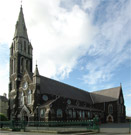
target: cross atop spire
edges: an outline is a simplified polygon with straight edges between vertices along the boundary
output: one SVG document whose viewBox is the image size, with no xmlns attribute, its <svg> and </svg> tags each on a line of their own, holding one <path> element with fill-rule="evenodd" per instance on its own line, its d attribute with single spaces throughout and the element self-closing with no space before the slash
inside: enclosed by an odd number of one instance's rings
<svg viewBox="0 0 131 135">
<path fill-rule="evenodd" d="M 21 8 L 22 6 L 22 0 L 21 1 Z"/>
</svg>

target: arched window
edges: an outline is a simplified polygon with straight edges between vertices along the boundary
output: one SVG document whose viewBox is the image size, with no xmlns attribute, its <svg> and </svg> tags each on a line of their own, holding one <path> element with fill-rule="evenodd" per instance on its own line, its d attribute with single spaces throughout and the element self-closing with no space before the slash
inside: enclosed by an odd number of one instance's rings
<svg viewBox="0 0 131 135">
<path fill-rule="evenodd" d="M 45 116 L 45 109 L 41 109 L 40 112 L 40 116 L 43 117 Z"/>
<path fill-rule="evenodd" d="M 69 104 L 71 104 L 71 100 L 69 98 L 67 101 L 67 104 L 71 105 Z"/>
<path fill-rule="evenodd" d="M 22 49 L 22 47 L 20 43 L 19 46 L 20 52 Z"/>
<path fill-rule="evenodd" d="M 30 73 L 30 61 L 28 61 L 28 70 Z"/>
<path fill-rule="evenodd" d="M 83 110 L 82 116 L 83 114 L 83 118 L 85 118 L 85 112 Z"/>
<path fill-rule="evenodd" d="M 14 72 L 13 73 L 17 72 L 16 71 L 15 64 L 16 66 L 16 59 L 14 59 L 13 64 L 13 68 Z"/>
<path fill-rule="evenodd" d="M 29 90 L 28 93 L 27 100 L 28 104 L 31 104 L 32 98 L 31 90 Z"/>
<path fill-rule="evenodd" d="M 26 70 L 28 70 L 28 60 L 26 60 Z"/>
<path fill-rule="evenodd" d="M 62 110 L 61 109 L 57 109 L 57 118 L 62 118 L 63 116 Z"/>
<path fill-rule="evenodd" d="M 20 70 L 22 74 L 24 70 L 24 58 L 21 58 L 20 63 Z"/>
<path fill-rule="evenodd" d="M 11 74 L 13 74 L 13 60 L 11 60 Z"/>
<path fill-rule="evenodd" d="M 69 118 L 72 118 L 72 110 L 69 110 Z"/>
<path fill-rule="evenodd" d="M 24 50 L 26 53 L 26 41 L 24 41 Z"/>
<path fill-rule="evenodd" d="M 15 70 L 15 60 L 13 60 L 13 68 L 12 66 L 13 70 L 12 68 L 14 74 Z"/>
<path fill-rule="evenodd" d="M 32 49 L 30 47 L 30 53 L 32 56 Z"/>
<path fill-rule="evenodd" d="M 20 105 L 24 105 L 24 94 L 23 91 L 20 95 Z"/>
<path fill-rule="evenodd" d="M 13 46 L 15 51 L 16 48 L 15 45 L 15 40 Z"/>
<path fill-rule="evenodd" d="M 91 116 L 90 112 L 88 112 L 88 118 L 92 117 Z"/>
<path fill-rule="evenodd" d="M 73 118 L 76 118 L 76 111 L 73 111 Z"/>
<path fill-rule="evenodd" d="M 11 55 L 13 55 L 13 44 L 12 42 L 11 51 Z"/>
<path fill-rule="evenodd" d="M 28 46 L 28 54 L 30 54 L 30 46 Z"/>
<path fill-rule="evenodd" d="M 79 114 L 79 117 L 82 118 L 82 112 L 80 110 Z"/>
<path fill-rule="evenodd" d="M 15 87 L 14 86 L 14 81 L 12 81 L 12 91 Z"/>
<path fill-rule="evenodd" d="M 113 113 L 113 108 L 112 104 L 109 104 L 108 107 L 108 113 L 111 114 Z"/>
</svg>

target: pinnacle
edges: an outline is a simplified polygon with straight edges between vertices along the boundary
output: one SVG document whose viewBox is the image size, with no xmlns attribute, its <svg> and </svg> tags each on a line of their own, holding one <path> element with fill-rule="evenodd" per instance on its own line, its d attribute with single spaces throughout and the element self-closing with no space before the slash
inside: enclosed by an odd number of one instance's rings
<svg viewBox="0 0 131 135">
<path fill-rule="evenodd" d="M 17 20 L 15 31 L 14 38 L 20 37 L 24 38 L 28 40 L 27 30 L 26 27 L 24 17 L 22 5 L 21 4 L 20 11 L 18 18 L 18 22 Z"/>
</svg>

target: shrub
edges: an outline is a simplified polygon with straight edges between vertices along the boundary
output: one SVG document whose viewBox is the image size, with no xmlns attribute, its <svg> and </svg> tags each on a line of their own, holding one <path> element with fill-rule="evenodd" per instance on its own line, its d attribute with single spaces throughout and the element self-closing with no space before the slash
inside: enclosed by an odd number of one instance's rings
<svg viewBox="0 0 131 135">
<path fill-rule="evenodd" d="M 0 121 L 7 121 L 8 119 L 4 114 L 0 113 Z"/>
</svg>

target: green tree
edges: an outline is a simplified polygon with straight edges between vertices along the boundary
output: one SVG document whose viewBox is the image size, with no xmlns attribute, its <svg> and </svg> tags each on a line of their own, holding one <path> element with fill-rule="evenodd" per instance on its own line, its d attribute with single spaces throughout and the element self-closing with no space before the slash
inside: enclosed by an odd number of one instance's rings
<svg viewBox="0 0 131 135">
<path fill-rule="evenodd" d="M 8 119 L 4 114 L 0 113 L 0 121 L 7 121 Z"/>
</svg>

